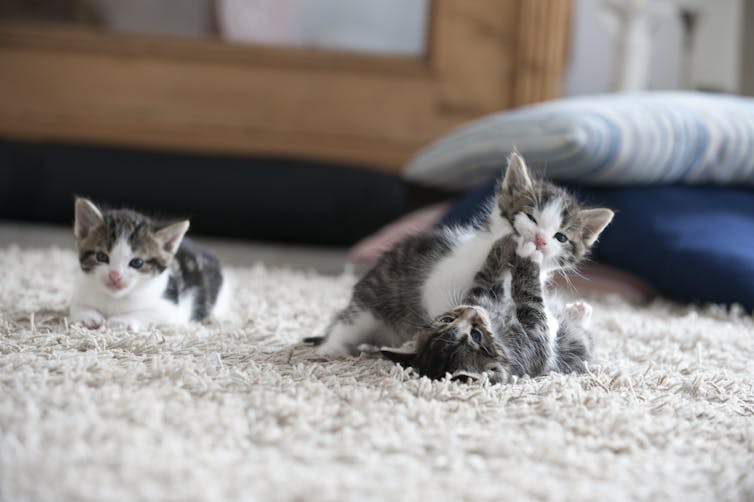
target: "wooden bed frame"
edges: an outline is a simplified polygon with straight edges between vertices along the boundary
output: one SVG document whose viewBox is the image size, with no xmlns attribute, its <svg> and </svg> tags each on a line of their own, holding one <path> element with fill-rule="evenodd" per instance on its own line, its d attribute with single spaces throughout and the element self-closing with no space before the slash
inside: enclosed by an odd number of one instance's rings
<svg viewBox="0 0 754 502">
<path fill-rule="evenodd" d="M 91 28 L 0 20 L 0 138 L 105 145 L 143 149 L 298 158 L 369 167 L 393 173 L 420 147 L 455 125 L 486 113 L 557 97 L 566 55 L 571 0 L 431 0 L 426 54 L 421 58 L 376 56 L 302 49 L 236 45 L 210 39 L 205 40 L 114 34 Z"/>
</svg>

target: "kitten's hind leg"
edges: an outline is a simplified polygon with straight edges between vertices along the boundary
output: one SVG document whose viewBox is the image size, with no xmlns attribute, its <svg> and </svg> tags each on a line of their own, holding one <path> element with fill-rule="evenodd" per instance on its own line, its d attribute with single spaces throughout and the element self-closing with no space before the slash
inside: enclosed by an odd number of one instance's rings
<svg viewBox="0 0 754 502">
<path fill-rule="evenodd" d="M 573 321 L 567 318 L 561 324 L 556 340 L 556 363 L 557 371 L 564 373 L 583 373 L 586 368 L 586 364 L 591 360 L 594 347 L 594 343 L 592 333 L 586 329 L 577 321 Z"/>
<path fill-rule="evenodd" d="M 567 303 L 563 308 L 564 313 L 567 318 L 583 327 L 587 327 L 590 323 L 592 315 L 592 309 L 591 305 L 585 302 L 575 302 L 571 303 Z"/>
<path fill-rule="evenodd" d="M 381 323 L 368 311 L 349 306 L 336 317 L 328 329 L 327 334 L 321 342 L 312 341 L 317 347 L 317 351 L 320 355 L 330 358 L 344 357 L 356 353 L 359 345 L 369 342 L 372 334 L 377 331 Z"/>
</svg>

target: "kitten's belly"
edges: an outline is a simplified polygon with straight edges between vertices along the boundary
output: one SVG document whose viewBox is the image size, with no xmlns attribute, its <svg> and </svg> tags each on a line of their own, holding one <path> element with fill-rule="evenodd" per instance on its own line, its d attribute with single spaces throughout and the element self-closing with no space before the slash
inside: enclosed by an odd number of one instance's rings
<svg viewBox="0 0 754 502">
<path fill-rule="evenodd" d="M 462 243 L 451 253 L 436 264 L 433 268 L 424 284 L 422 294 L 422 304 L 431 319 L 462 303 L 471 285 L 476 274 L 481 268 L 496 238 L 488 233 L 480 233 Z"/>
</svg>

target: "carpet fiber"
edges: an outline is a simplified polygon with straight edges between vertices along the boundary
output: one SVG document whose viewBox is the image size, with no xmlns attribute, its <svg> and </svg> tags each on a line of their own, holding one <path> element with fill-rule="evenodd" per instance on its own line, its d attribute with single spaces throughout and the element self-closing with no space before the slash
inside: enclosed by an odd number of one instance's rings
<svg viewBox="0 0 754 502">
<path fill-rule="evenodd" d="M 319 361 L 310 349 L 295 343 L 304 336 L 319 333 L 334 310 L 345 303 L 353 277 L 329 278 L 310 273 L 260 267 L 233 270 L 237 284 L 231 318 L 223 322 L 135 334 L 69 327 L 64 316 L 76 259 L 68 249 L 22 250 L 13 247 L 0 249 L 0 499 L 7 501 L 40 500 L 303 500 L 419 499 L 750 500 L 754 497 L 754 319 L 740 312 L 680 306 L 662 302 L 638 308 L 613 299 L 593 300 L 599 355 L 588 376 L 554 375 L 495 386 L 419 379 L 384 360 L 364 356 L 335 362 Z"/>
</svg>

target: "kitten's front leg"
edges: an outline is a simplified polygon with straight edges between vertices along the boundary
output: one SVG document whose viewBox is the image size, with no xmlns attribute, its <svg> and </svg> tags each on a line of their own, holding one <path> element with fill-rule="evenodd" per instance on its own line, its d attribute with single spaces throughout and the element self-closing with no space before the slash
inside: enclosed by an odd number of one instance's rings
<svg viewBox="0 0 754 502">
<path fill-rule="evenodd" d="M 513 261 L 513 268 L 511 286 L 511 298 L 514 304 L 516 317 L 523 331 L 522 336 L 513 338 L 511 364 L 516 366 L 516 372 L 533 376 L 539 375 L 547 371 L 553 354 L 553 341 L 550 335 L 550 329 L 544 303 L 542 285 L 540 279 L 540 266 L 529 258 L 516 256 Z"/>
<path fill-rule="evenodd" d="M 517 246 L 516 242 L 512 236 L 509 235 L 499 239 L 495 242 L 482 265 L 481 269 L 475 274 L 471 287 L 463 302 L 467 304 L 477 304 L 482 302 L 489 297 L 503 297 L 503 277 L 505 272 L 511 270 L 511 261 L 514 257 Z"/>
<path fill-rule="evenodd" d="M 90 329 L 97 329 L 105 323 L 105 318 L 101 313 L 93 309 L 81 308 L 77 306 L 72 306 L 70 312 L 70 319 L 73 324 L 80 325 Z"/>
</svg>

